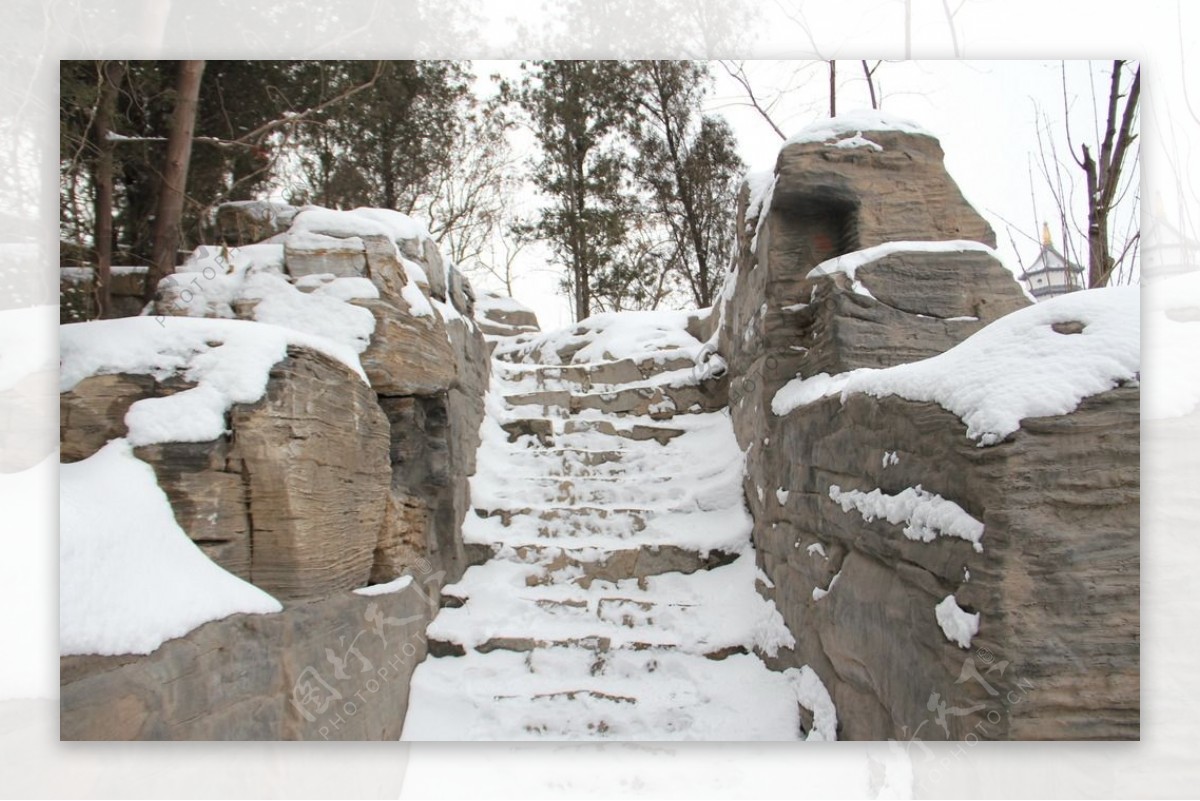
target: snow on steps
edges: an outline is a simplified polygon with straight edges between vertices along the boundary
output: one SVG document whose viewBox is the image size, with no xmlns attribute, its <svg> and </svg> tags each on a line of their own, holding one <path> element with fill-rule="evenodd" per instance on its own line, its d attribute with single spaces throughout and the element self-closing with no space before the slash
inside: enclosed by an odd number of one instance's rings
<svg viewBox="0 0 1200 801">
<path fill-rule="evenodd" d="M 463 524 L 464 543 L 473 564 L 458 583 L 443 588 L 441 610 L 427 632 L 430 656 L 414 673 L 404 740 L 634 739 L 781 740 L 833 738 L 837 720 L 831 701 L 810 669 L 771 672 L 760 659 L 794 643 L 774 605 L 761 596 L 742 492 L 743 462 L 728 417 L 704 403 L 690 352 L 655 351 L 607 361 L 548 366 L 517 361 L 551 351 L 560 361 L 596 348 L 573 331 L 564 344 L 554 334 L 513 338 L 497 348 L 495 366 L 472 489 L 473 512 Z M 803 732 L 800 706 L 814 710 L 815 729 Z M 627 320 L 612 320 L 608 332 L 627 327 Z M 663 399 L 688 400 L 668 409 Z"/>
</svg>

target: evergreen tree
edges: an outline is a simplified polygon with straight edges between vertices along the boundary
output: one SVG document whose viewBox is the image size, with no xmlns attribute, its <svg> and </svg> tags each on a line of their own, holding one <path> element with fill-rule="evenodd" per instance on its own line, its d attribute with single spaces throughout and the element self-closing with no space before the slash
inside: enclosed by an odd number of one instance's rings
<svg viewBox="0 0 1200 801">
<path fill-rule="evenodd" d="M 701 113 L 702 100 L 712 80 L 706 66 L 686 61 L 638 61 L 639 95 L 642 122 L 637 139 L 637 175 L 648 190 L 651 204 L 669 235 L 671 250 L 668 260 L 685 284 L 696 307 L 711 306 L 722 266 L 732 244 L 734 208 L 737 186 L 746 167 L 736 153 L 736 141 L 725 120 Z"/>
<path fill-rule="evenodd" d="M 433 190 L 439 176 L 453 168 L 466 121 L 474 101 L 469 89 L 470 74 L 464 62 L 434 61 L 390 61 L 372 88 L 355 99 L 352 113 L 343 108 L 333 108 L 304 131 L 305 170 L 313 203 L 333 207 L 377 206 L 409 213 Z M 364 82 L 374 68 L 373 62 L 322 62 L 325 82 L 333 88 Z"/>
<path fill-rule="evenodd" d="M 528 68 L 517 98 L 530 119 L 541 153 L 533 174 L 534 183 L 549 200 L 535 226 L 538 233 L 565 264 L 564 288 L 572 295 L 574 315 L 578 321 L 591 315 L 598 296 L 610 296 L 606 306 L 615 307 L 611 295 L 625 285 L 619 272 L 626 267 L 617 258 L 627 233 L 629 152 L 625 144 L 635 113 L 632 92 L 633 65 L 615 61 L 538 61 Z"/>
</svg>

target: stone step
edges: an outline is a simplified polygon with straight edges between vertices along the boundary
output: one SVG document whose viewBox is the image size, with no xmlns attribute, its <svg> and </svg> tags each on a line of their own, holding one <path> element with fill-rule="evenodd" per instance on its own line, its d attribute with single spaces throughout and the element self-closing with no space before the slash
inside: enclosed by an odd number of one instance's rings
<svg viewBox="0 0 1200 801">
<path fill-rule="evenodd" d="M 510 598 L 503 608 L 498 607 L 496 598 L 489 596 L 480 604 L 473 605 L 471 597 L 461 598 L 461 605 L 446 604 L 426 632 L 431 650 L 440 655 L 464 655 L 468 649 L 484 653 L 497 650 L 522 651 L 551 647 L 571 647 L 603 652 L 615 649 L 645 650 L 651 648 L 667 648 L 686 651 L 712 657 L 746 651 L 738 641 L 697 642 L 683 632 L 697 628 L 697 616 L 703 611 L 697 603 L 678 603 L 649 600 L 634 593 L 581 597 L 558 592 L 572 587 L 536 585 L 527 589 L 532 597 Z M 528 631 L 539 631 L 541 636 L 530 636 Z M 487 634 L 480 634 L 480 627 L 487 629 Z"/>
<path fill-rule="evenodd" d="M 726 406 L 727 397 L 722 385 L 704 385 L 623 387 L 608 391 L 580 393 L 564 389 L 523 392 L 505 395 L 504 399 L 511 408 L 534 406 L 549 410 L 559 410 L 569 415 L 577 414 L 586 410 L 594 410 L 604 414 L 642 416 L 655 420 L 667 420 L 678 414 L 700 413 L 716 411 Z"/>
<path fill-rule="evenodd" d="M 794 740 L 803 733 L 799 702 L 788 676 L 770 671 L 756 656 L 737 654 L 721 660 L 659 649 L 616 649 L 600 653 L 584 648 L 543 648 L 527 651 L 468 652 L 462 657 L 431 657 L 418 666 L 413 677 L 413 689 L 402 740 L 573 740 L 583 738 L 623 740 L 647 738 L 725 741 L 736 740 Z"/>
<path fill-rule="evenodd" d="M 639 546 L 645 548 L 674 546 L 703 551 L 739 550 L 750 530 L 751 522 L 738 497 L 730 493 L 721 502 L 738 502 L 736 506 L 705 506 L 695 499 L 686 500 L 673 510 L 620 507 L 524 507 L 512 509 L 477 509 L 466 517 L 463 524 L 463 541 L 479 554 L 483 551 L 473 546 L 514 548 L 525 546 L 552 546 L 577 549 L 592 548 L 601 553 Z"/>
<path fill-rule="evenodd" d="M 621 450 L 595 450 L 566 447 L 543 447 L 511 450 L 504 459 L 505 475 L 511 480 L 524 480 L 531 477 L 604 477 L 618 478 L 626 474 L 632 462 L 628 461 L 629 452 Z"/>
<path fill-rule="evenodd" d="M 616 644 L 609 637 L 590 635 L 579 638 L 541 639 L 519 636 L 500 636 L 491 638 L 469 649 L 477 653 L 486 654 L 498 651 L 523 653 L 553 648 L 567 648 L 584 650 L 600 655 L 619 650 L 636 651 L 680 652 L 677 646 L 670 642 L 646 642 L 635 640 L 623 640 Z M 427 639 L 428 654 L 433 657 L 466 657 L 468 648 L 461 644 L 429 635 Z M 743 646 L 731 645 L 697 654 L 711 660 L 721 660 L 737 654 L 748 654 Z"/>
<path fill-rule="evenodd" d="M 511 528 L 517 520 L 524 526 L 535 525 L 539 537 L 568 539 L 579 536 L 602 534 L 624 539 L 631 537 L 644 530 L 648 519 L 656 510 L 645 508 L 634 508 L 586 506 L 559 506 L 503 508 L 490 509 L 474 508 L 474 514 L 481 519 L 497 518 L 503 528 Z"/>
<path fill-rule="evenodd" d="M 476 484 L 472 492 L 472 501 L 477 507 L 500 508 L 561 505 L 568 506 L 641 506 L 668 505 L 686 498 L 689 490 L 682 482 L 672 480 L 670 475 L 650 476 L 633 481 L 627 475 L 591 477 L 530 477 L 506 481 L 503 476 L 495 476 L 497 480 Z"/>
<path fill-rule="evenodd" d="M 726 656 L 755 642 L 768 631 L 760 612 L 768 603 L 754 590 L 754 560 L 749 554 L 710 569 L 607 579 L 594 578 L 585 582 L 585 568 L 576 561 L 524 561 L 518 553 L 506 552 L 484 565 L 470 568 L 459 582 L 443 587 L 443 607 L 426 632 L 429 639 L 440 641 L 439 654 L 464 653 L 468 650 L 524 650 L 552 646 L 619 648 L 669 647 L 693 653 Z M 524 551 L 525 558 L 550 556 L 549 552 Z M 784 634 L 781 620 L 775 620 L 773 638 Z M 744 610 L 745 615 L 729 615 L 732 609 Z"/>
<path fill-rule="evenodd" d="M 662 545 L 655 547 L 636 547 L 604 550 L 593 548 L 578 549 L 567 547 L 544 545 L 522 545 L 504 548 L 505 558 L 537 566 L 541 570 L 525 576 L 525 586 L 545 585 L 556 582 L 559 576 L 568 575 L 577 586 L 588 589 L 594 581 L 616 582 L 630 579 L 641 582 L 648 577 L 670 573 L 690 574 L 702 570 L 709 570 L 729 564 L 738 557 L 737 553 L 715 550 L 704 553 L 673 545 Z M 474 544 L 468 558 L 470 564 L 481 565 L 498 556 L 503 546 Z M 460 606 L 467 598 L 450 588 L 443 588 L 443 606 Z"/>
<path fill-rule="evenodd" d="M 677 373 L 679 378 L 686 378 L 697 372 L 694 360 L 689 356 L 665 356 L 578 364 L 544 365 L 495 361 L 494 372 L 500 381 L 515 385 L 530 385 L 537 389 L 564 389 L 589 391 L 593 388 L 610 389 L 619 385 L 636 383 L 669 373 Z"/>
<path fill-rule="evenodd" d="M 641 424 L 621 425 L 609 420 L 579 420 L 533 417 L 517 419 L 504 423 L 500 426 L 508 435 L 508 442 L 516 443 L 525 437 L 531 438 L 544 448 L 552 448 L 568 435 L 592 432 L 625 440 L 642 441 L 654 440 L 662 446 L 684 433 L 683 429 L 666 426 L 654 426 Z"/>
</svg>

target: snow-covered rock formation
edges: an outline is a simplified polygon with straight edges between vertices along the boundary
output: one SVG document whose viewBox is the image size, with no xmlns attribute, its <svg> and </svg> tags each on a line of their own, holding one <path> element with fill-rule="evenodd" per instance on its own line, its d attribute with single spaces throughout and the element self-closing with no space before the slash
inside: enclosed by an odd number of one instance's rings
<svg viewBox="0 0 1200 801">
<path fill-rule="evenodd" d="M 837 706 L 842 736 L 853 739 L 1137 739 L 1138 733 L 1139 388 L 1138 293 L 1136 289 L 1093 290 L 1034 307 L 991 250 L 995 237 L 986 222 L 966 203 L 945 170 L 938 140 L 912 126 L 880 118 L 819 125 L 783 147 L 774 172 L 750 180 L 739 204 L 739 255 L 707 333 L 730 368 L 730 413 L 747 468 L 745 494 L 754 522 L 753 541 L 796 645 L 783 663 L 809 665 L 821 677 Z"/>
<path fill-rule="evenodd" d="M 423 635 L 442 583 L 459 577 L 466 565 L 461 536 L 489 372 L 488 348 L 475 322 L 471 286 L 440 253 L 420 223 L 392 211 L 365 209 L 349 212 L 240 204 L 219 215 L 228 224 L 257 220 L 266 243 L 200 247 L 159 289 L 152 315 L 62 326 L 61 395 L 63 638 L 62 730 L 64 738 L 377 738 L 399 736 L 410 673 L 424 652 Z M 352 697 L 368 664 L 378 691 L 369 713 L 335 726 L 342 697 Z M 414 583 L 362 599 L 352 591 L 370 586 L 388 587 L 404 576 Z M 123 474 L 143 483 L 108 492 L 105 485 Z M 159 550 L 118 533 L 133 527 Z M 176 562 L 157 564 L 160 551 Z M 216 642 L 224 656 L 206 651 Z"/>
</svg>

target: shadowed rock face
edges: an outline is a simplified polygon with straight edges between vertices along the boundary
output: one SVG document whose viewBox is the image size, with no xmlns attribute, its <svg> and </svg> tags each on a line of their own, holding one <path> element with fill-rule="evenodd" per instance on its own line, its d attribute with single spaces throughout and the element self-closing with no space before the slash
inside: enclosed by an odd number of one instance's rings
<svg viewBox="0 0 1200 801">
<path fill-rule="evenodd" d="M 838 707 L 841 736 L 848 739 L 961 740 L 971 732 L 984 739 L 1137 739 L 1139 728 L 1138 608 L 1139 389 L 1127 386 L 1091 397 L 1068 416 L 1024 420 L 1021 430 L 997 445 L 979 449 L 956 416 L 934 404 L 860 395 L 820 399 L 779 418 L 770 409 L 775 392 L 792 377 L 897 365 L 946 351 L 988 323 L 1029 303 L 1011 275 L 987 252 L 928 253 L 913 248 L 861 265 L 854 275 L 807 276 L 823 260 L 887 242 L 968 239 L 991 245 L 995 236 L 946 175 L 936 139 L 890 132 L 862 132 L 884 150 L 842 150 L 817 143 L 787 146 L 779 157 L 773 201 L 751 253 L 756 220 L 746 220 L 744 194 L 738 223 L 740 254 L 734 294 L 724 309 L 719 349 L 730 365 L 730 408 L 739 442 L 747 452 L 746 498 L 755 522 L 753 538 L 773 597 L 798 643 L 781 665 L 809 664 L 818 672 Z M 959 538 L 914 541 L 885 519 L 869 520 L 829 498 L 833 484 L 842 490 L 898 494 L 915 485 L 957 504 L 984 525 L 981 553 Z M 965 612 L 980 614 L 979 632 L 965 650 L 944 636 L 934 608 L 951 594 Z"/>
</svg>

